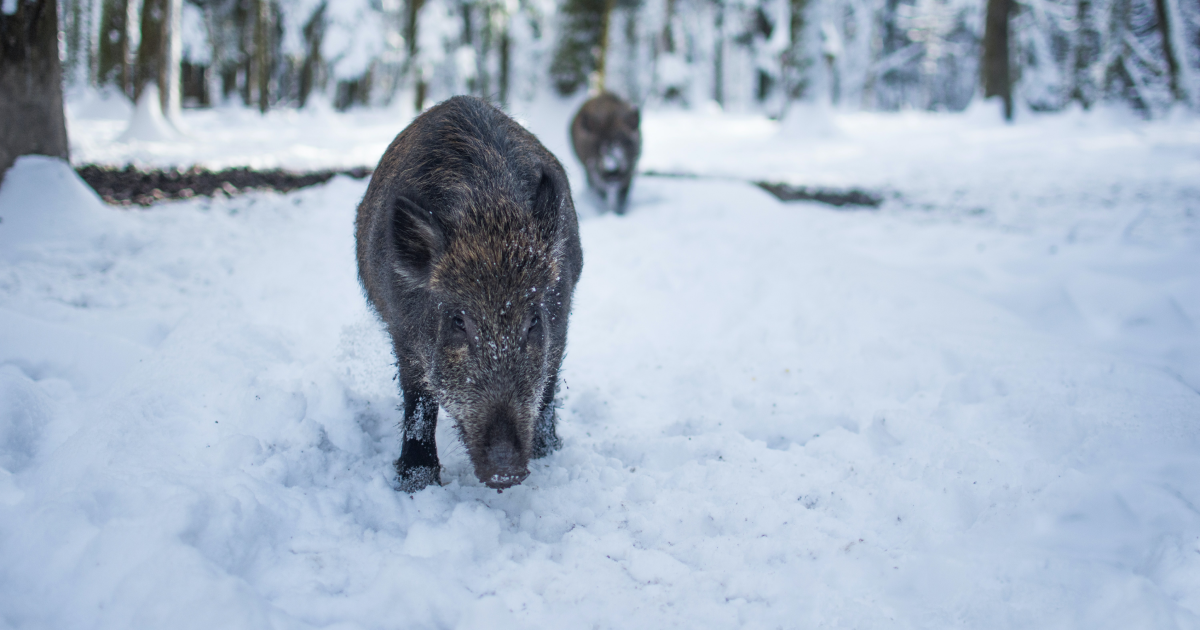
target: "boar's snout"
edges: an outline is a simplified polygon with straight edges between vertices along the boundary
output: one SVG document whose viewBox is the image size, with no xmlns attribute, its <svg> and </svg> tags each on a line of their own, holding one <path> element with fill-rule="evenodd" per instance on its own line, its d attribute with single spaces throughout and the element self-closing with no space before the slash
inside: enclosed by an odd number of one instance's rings
<svg viewBox="0 0 1200 630">
<path fill-rule="evenodd" d="M 602 152 L 600 163 L 600 168 L 601 176 L 607 180 L 623 178 L 628 170 L 628 160 L 625 152 L 623 148 L 617 145 L 611 145 Z"/>
<path fill-rule="evenodd" d="M 503 489 L 521 483 L 529 474 L 527 469 L 528 455 L 522 448 L 512 414 L 506 410 L 498 410 L 490 419 L 484 435 L 483 462 L 475 467 L 479 480 L 492 489 Z"/>
</svg>

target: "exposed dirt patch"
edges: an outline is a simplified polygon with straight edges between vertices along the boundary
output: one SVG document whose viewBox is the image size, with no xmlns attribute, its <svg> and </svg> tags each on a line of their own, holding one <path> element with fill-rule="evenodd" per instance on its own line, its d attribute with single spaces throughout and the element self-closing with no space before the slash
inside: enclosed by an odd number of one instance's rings
<svg viewBox="0 0 1200 630">
<path fill-rule="evenodd" d="M 854 188 L 847 189 L 807 186 L 797 186 L 781 183 L 762 181 L 751 181 L 737 177 L 705 175 L 682 172 L 669 172 L 649 170 L 639 173 L 643 176 L 665 178 L 741 181 L 755 185 L 765 190 L 784 202 L 799 201 L 813 201 L 831 205 L 841 209 L 850 210 L 862 208 L 877 208 L 884 202 L 884 196 L 881 192 Z"/>
<path fill-rule="evenodd" d="M 95 165 L 76 166 L 76 172 L 109 204 L 127 206 L 131 205 L 148 206 L 159 201 L 170 199 L 185 199 L 197 196 L 232 195 L 248 190 L 266 189 L 284 192 L 326 182 L 336 175 L 343 174 L 359 179 L 369 177 L 371 169 L 364 167 L 338 171 L 330 170 L 299 173 L 282 170 L 255 170 L 243 167 L 216 171 L 196 167 L 186 170 L 141 170 L 129 165 L 121 169 Z"/>
<path fill-rule="evenodd" d="M 876 208 L 882 204 L 883 196 L 878 193 L 855 188 L 845 189 L 838 189 L 801 186 L 759 181 L 754 183 L 782 201 L 814 201 L 831 205 L 841 208 L 847 206 Z"/>
</svg>

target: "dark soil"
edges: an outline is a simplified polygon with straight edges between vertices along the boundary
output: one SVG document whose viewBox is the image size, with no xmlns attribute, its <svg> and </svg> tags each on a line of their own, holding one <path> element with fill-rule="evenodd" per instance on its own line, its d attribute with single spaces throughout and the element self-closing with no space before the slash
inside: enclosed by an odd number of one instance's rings
<svg viewBox="0 0 1200 630">
<path fill-rule="evenodd" d="M 842 189 L 804 186 L 795 186 L 787 184 L 762 181 L 749 181 L 753 184 L 765 190 L 784 202 L 799 201 L 815 201 L 848 210 L 860 208 L 878 208 L 885 200 L 882 194 L 857 188 Z M 640 172 L 641 176 L 680 179 L 710 179 L 736 181 L 747 181 L 734 177 L 700 175 L 691 173 L 651 171 Z"/>
<path fill-rule="evenodd" d="M 186 199 L 197 196 L 232 195 L 248 190 L 264 189 L 284 192 L 326 182 L 340 173 L 358 179 L 368 177 L 372 170 L 366 167 L 340 171 L 330 170 L 298 173 L 281 170 L 256 170 L 241 168 L 212 171 L 196 167 L 186 170 L 141 170 L 129 165 L 122 169 L 93 165 L 76 167 L 76 171 L 108 204 L 148 206 L 159 201 L 170 199 Z"/>
<path fill-rule="evenodd" d="M 359 179 L 371 176 L 371 169 L 364 167 L 338 171 L 328 170 L 299 173 L 282 170 L 255 170 L 244 167 L 215 171 L 194 167 L 187 170 L 141 170 L 131 166 L 120 168 L 92 165 L 76 167 L 76 171 L 108 204 L 128 206 L 132 205 L 147 206 L 167 199 L 186 199 L 198 196 L 233 195 L 249 190 L 272 190 L 283 192 L 327 182 L 336 175 L 343 174 Z M 842 208 L 846 206 L 876 208 L 884 202 L 881 194 L 855 188 L 839 189 L 800 186 L 760 181 L 753 183 L 784 201 L 814 201 Z M 643 172 L 642 176 L 697 179 L 710 178 L 686 173 Z"/>
<path fill-rule="evenodd" d="M 782 201 L 814 201 L 832 205 L 837 207 L 854 206 L 876 208 L 882 204 L 883 196 L 877 193 L 865 191 L 857 188 L 845 189 L 836 189 L 800 186 L 759 181 L 754 183 Z"/>
</svg>

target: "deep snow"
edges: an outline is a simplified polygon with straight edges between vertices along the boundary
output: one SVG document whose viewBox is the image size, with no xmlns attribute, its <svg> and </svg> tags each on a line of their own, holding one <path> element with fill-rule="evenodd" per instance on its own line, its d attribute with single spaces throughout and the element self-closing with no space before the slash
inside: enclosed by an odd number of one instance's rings
<svg viewBox="0 0 1200 630">
<path fill-rule="evenodd" d="M 446 485 L 409 496 L 392 490 L 399 404 L 387 341 L 360 294 L 353 262 L 352 216 L 366 183 L 343 178 L 300 192 L 166 203 L 144 212 L 105 208 L 61 162 L 24 157 L 0 187 L 0 607 L 0 625 L 12 627 L 688 628 L 1200 628 L 1200 194 L 1200 121 L 1184 116 L 1146 124 L 1111 111 L 1030 118 L 1006 127 L 985 107 L 957 116 L 802 112 L 783 123 L 711 113 L 647 112 L 644 166 L 726 178 L 637 180 L 629 215 L 597 214 L 566 148 L 567 104 L 543 103 L 519 114 L 572 169 L 586 259 L 571 325 L 560 426 L 565 448 L 536 464 L 525 484 L 498 494 L 478 484 L 445 422 L 438 432 Z M 112 143 L 122 126 L 77 103 L 70 120 L 75 160 L 165 164 L 194 155 L 207 165 L 355 166 L 404 125 L 401 114 L 199 112 L 184 114 L 191 141 Z M 881 211 L 838 212 L 813 203 L 783 204 L 738 178 L 880 187 L 890 194 Z M 304 135 L 294 120 L 306 115 L 323 126 Z M 246 138 L 224 152 L 218 137 Z"/>
</svg>

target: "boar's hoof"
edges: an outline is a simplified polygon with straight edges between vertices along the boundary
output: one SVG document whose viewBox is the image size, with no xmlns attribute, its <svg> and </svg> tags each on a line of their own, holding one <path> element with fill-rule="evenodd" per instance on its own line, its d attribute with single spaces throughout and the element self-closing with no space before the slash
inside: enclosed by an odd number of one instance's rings
<svg viewBox="0 0 1200 630">
<path fill-rule="evenodd" d="M 399 490 L 408 493 L 414 493 L 432 485 L 440 485 L 440 467 L 422 466 L 415 466 L 405 467 L 399 459 L 396 463 L 399 480 Z"/>
</svg>

